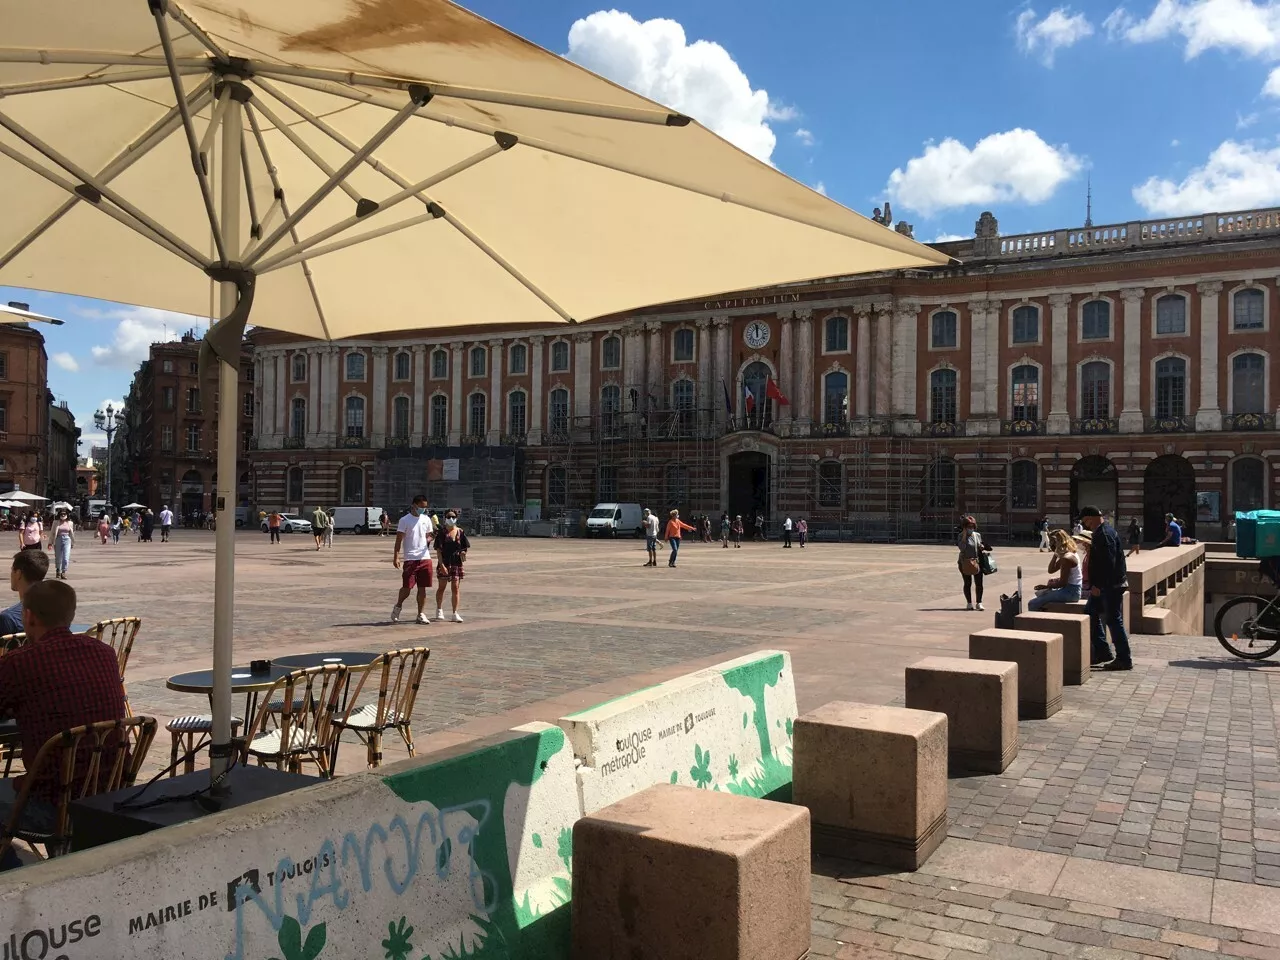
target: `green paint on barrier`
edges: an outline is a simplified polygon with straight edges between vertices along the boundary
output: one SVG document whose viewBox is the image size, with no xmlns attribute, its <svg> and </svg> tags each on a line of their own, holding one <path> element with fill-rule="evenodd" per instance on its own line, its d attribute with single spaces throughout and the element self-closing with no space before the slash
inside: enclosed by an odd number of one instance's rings
<svg viewBox="0 0 1280 960">
<path fill-rule="evenodd" d="M 728 791 L 735 794 L 784 801 L 791 800 L 792 767 L 777 756 L 771 744 L 765 702 L 766 689 L 779 683 L 786 662 L 783 654 L 775 654 L 722 671 L 722 676 L 726 684 L 752 701 L 754 709 L 750 716 L 754 723 L 759 740 L 761 760 L 758 768 L 739 779 L 736 758 L 730 758 Z M 792 736 L 793 720 L 789 717 L 784 720 L 788 738 Z M 784 718 L 775 718 L 775 727 L 782 728 Z M 748 715 L 744 713 L 744 729 L 747 725 Z"/>
<path fill-rule="evenodd" d="M 751 699 L 754 705 L 753 717 L 760 742 L 761 757 L 765 758 L 772 754 L 768 731 L 764 699 L 766 686 L 777 686 L 785 661 L 783 654 L 777 654 L 721 672 L 726 685 Z"/>
<path fill-rule="evenodd" d="M 272 960 L 315 960 L 323 950 L 327 936 L 327 928 L 325 923 L 317 924 L 311 928 L 304 942 L 301 933 L 301 926 L 296 918 L 286 915 L 281 919 L 281 923 L 277 936 L 277 941 L 282 954 L 282 958 L 272 958 Z"/>
<path fill-rule="evenodd" d="M 703 751 L 701 747 L 695 744 L 694 757 L 695 761 L 694 766 L 690 768 L 690 777 L 699 789 L 705 789 L 710 785 L 713 777 L 710 771 L 710 765 L 711 755 L 709 750 Z"/>
</svg>

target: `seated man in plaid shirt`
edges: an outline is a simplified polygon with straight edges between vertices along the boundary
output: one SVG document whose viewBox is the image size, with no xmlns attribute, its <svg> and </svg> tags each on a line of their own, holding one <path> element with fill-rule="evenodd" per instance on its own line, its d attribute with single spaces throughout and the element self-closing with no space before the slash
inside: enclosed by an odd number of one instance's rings
<svg viewBox="0 0 1280 960">
<path fill-rule="evenodd" d="M 96 722 L 125 719 L 124 695 L 116 655 L 109 645 L 87 635 L 70 633 L 69 627 L 76 611 L 75 589 L 62 581 L 43 581 L 30 585 L 23 597 L 23 622 L 28 639 L 24 646 L 0 658 L 0 716 L 17 720 L 24 761 L 31 764 L 44 743 L 64 730 Z M 56 774 L 46 767 L 33 786 L 21 818 L 20 828 L 34 832 L 51 831 L 55 826 L 58 799 Z M 6 826 L 25 778 L 30 774 L 0 782 L 0 826 Z M 10 848 L 0 869 L 19 865 Z M 73 785 L 72 796 L 78 795 L 82 773 Z"/>
</svg>

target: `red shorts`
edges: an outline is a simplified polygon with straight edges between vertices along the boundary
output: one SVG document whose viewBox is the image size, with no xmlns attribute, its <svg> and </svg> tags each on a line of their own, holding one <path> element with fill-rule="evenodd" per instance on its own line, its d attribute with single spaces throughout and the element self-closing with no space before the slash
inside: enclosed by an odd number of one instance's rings
<svg viewBox="0 0 1280 960">
<path fill-rule="evenodd" d="M 402 563 L 402 587 L 408 589 L 415 585 L 421 588 L 428 588 L 432 586 L 432 562 L 429 558 L 420 560 L 407 560 Z"/>
</svg>

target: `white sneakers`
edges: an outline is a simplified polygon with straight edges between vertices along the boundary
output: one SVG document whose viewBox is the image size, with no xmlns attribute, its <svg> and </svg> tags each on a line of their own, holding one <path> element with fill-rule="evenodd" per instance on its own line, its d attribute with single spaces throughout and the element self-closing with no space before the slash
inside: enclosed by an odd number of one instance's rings
<svg viewBox="0 0 1280 960">
<path fill-rule="evenodd" d="M 984 605 L 980 602 L 976 604 L 976 609 L 979 611 L 984 611 Z"/>
<path fill-rule="evenodd" d="M 391 622 L 396 623 L 400 622 L 401 606 L 397 604 L 398 605 L 393 606 L 391 614 Z"/>
<path fill-rule="evenodd" d="M 464 621 L 463 617 L 455 610 L 451 618 L 447 618 L 442 609 L 437 609 L 436 614 L 436 619 L 440 621 L 450 619 L 454 622 L 463 623 Z M 391 623 L 397 623 L 401 622 L 401 606 L 397 605 L 392 608 L 391 617 Z M 416 619 L 416 623 L 425 625 L 431 622 L 424 611 L 417 614 Z"/>
<path fill-rule="evenodd" d="M 453 614 L 453 621 L 459 623 L 464 622 L 462 616 L 455 610 Z"/>
<path fill-rule="evenodd" d="M 429 624 L 430 622 L 425 613 L 426 612 L 418 612 L 416 619 L 417 624 Z"/>
<path fill-rule="evenodd" d="M 968 611 L 972 611 L 974 610 L 974 606 L 972 602 L 971 602 L 966 605 L 966 610 Z"/>
<path fill-rule="evenodd" d="M 436 612 L 436 618 L 434 619 L 441 621 L 445 619 L 443 610 L 439 607 Z"/>
</svg>

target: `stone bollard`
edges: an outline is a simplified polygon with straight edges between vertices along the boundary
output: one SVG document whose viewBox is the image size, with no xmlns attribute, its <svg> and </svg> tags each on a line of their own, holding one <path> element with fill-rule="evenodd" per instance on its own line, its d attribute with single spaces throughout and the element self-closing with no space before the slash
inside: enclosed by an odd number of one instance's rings
<svg viewBox="0 0 1280 960">
<path fill-rule="evenodd" d="M 807 808 L 724 793 L 665 784 L 649 788 L 577 820 L 573 833 L 572 934 L 574 960 L 800 960 L 810 949 L 810 828 Z"/>
<path fill-rule="evenodd" d="M 1061 635 L 1063 639 L 1063 685 L 1084 685 L 1091 677 L 1090 656 L 1090 629 L 1088 616 L 1071 613 L 1029 612 L 1018 615 L 1015 619 L 1014 629 L 1028 631 Z"/>
<path fill-rule="evenodd" d="M 813 852 L 916 871 L 946 837 L 948 736 L 946 716 L 941 713 L 848 702 L 832 702 L 795 720 L 793 752 L 793 802 L 808 808 L 812 818 Z"/>
<path fill-rule="evenodd" d="M 905 678 L 906 708 L 946 713 L 948 720 L 949 766 L 956 771 L 1001 773 L 1017 755 L 1019 743 L 1017 720 L 1018 667 L 1016 663 L 931 656 L 907 668 Z"/>
<path fill-rule="evenodd" d="M 987 629 L 971 634 L 969 640 L 969 656 L 975 660 L 1010 661 L 1018 664 L 1018 717 L 1025 719 L 1045 719 L 1057 713 L 1062 705 L 1062 635 L 1003 629 Z"/>
</svg>

